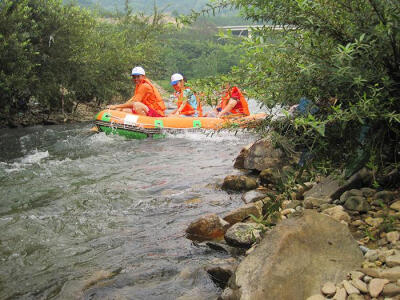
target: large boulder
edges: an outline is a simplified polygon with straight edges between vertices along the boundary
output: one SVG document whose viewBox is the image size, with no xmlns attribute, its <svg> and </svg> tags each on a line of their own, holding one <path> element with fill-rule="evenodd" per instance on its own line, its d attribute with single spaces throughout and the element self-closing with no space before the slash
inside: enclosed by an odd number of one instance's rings
<svg viewBox="0 0 400 300">
<path fill-rule="evenodd" d="M 259 140 L 248 146 L 242 149 L 240 153 L 236 159 L 234 165 L 235 168 L 241 169 L 256 170 L 261 171 L 268 168 L 275 169 L 282 169 L 282 167 L 289 165 L 298 161 L 298 157 L 289 157 L 281 150 L 274 147 L 270 138 L 265 138 Z"/>
<path fill-rule="evenodd" d="M 283 221 L 273 229 L 267 233 L 259 245 L 254 251 L 241 262 L 229 283 L 229 299 L 258 300 L 279 299 L 302 300 L 315 294 L 319 294 L 322 284 L 329 281 L 338 283 L 345 279 L 348 272 L 360 267 L 363 260 L 363 255 L 356 242 L 351 235 L 346 225 L 340 223 L 330 217 L 311 211 L 306 210 L 301 217 L 291 218 Z"/>
</svg>

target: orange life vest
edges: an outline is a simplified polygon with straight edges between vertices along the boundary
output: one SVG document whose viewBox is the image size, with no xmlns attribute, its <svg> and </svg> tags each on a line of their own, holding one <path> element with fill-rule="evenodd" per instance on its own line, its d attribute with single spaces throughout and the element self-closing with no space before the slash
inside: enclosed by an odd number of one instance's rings
<svg viewBox="0 0 400 300">
<path fill-rule="evenodd" d="M 133 99 L 136 98 L 138 102 L 139 101 L 146 105 L 148 107 L 154 110 L 162 116 L 164 116 L 165 106 L 165 104 L 158 90 L 156 89 L 148 78 L 145 78 L 139 82 L 136 87 Z M 150 91 L 149 89 L 146 85 L 150 87 Z"/>
<path fill-rule="evenodd" d="M 181 114 L 190 116 L 195 114 L 197 110 L 198 116 L 199 117 L 203 116 L 202 115 L 202 108 L 201 103 L 199 97 L 195 94 L 194 94 L 196 98 L 198 104 L 196 108 L 189 104 L 188 100 L 180 113 Z M 188 87 L 184 87 L 179 93 L 175 93 L 175 94 L 177 98 L 177 106 L 178 108 L 182 105 L 183 101 L 183 90 L 188 89 L 192 90 Z"/>
<path fill-rule="evenodd" d="M 239 89 L 235 86 L 231 87 L 222 98 L 221 102 L 219 106 L 222 110 L 226 107 L 228 103 L 231 98 L 237 100 L 237 104 L 235 106 L 230 112 L 233 114 L 243 114 L 247 116 L 250 115 L 249 109 L 248 108 L 248 104 L 245 98 Z"/>
</svg>

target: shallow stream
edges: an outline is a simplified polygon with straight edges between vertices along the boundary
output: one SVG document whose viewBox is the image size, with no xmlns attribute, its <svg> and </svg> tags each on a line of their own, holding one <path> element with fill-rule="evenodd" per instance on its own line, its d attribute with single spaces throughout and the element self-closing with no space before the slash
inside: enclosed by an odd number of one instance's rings
<svg viewBox="0 0 400 300">
<path fill-rule="evenodd" d="M 255 138 L 248 133 L 192 133 L 169 135 L 164 139 L 129 140 L 118 136 L 107 136 L 103 133 L 93 135 L 88 132 L 92 124 L 77 124 L 58 126 L 41 126 L 22 129 L 2 130 L 0 137 L 0 299 L 176 299 L 185 295 L 189 299 L 213 299 L 220 292 L 202 268 L 214 259 L 224 255 L 193 243 L 185 237 L 184 232 L 190 222 L 207 213 L 217 213 L 221 215 L 241 205 L 240 195 L 231 195 L 216 188 L 226 175 L 239 173 L 233 167 L 233 160 L 242 148 Z"/>
</svg>

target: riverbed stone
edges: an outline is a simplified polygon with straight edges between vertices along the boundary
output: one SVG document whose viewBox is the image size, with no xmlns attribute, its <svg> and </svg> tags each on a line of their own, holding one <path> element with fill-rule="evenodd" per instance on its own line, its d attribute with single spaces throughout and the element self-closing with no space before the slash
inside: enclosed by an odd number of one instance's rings
<svg viewBox="0 0 400 300">
<path fill-rule="evenodd" d="M 242 195 L 242 200 L 246 203 L 251 203 L 259 201 L 265 198 L 266 197 L 266 193 L 259 190 L 252 190 L 247 192 Z"/>
<path fill-rule="evenodd" d="M 346 226 L 325 215 L 312 211 L 306 210 L 301 217 L 290 218 L 281 222 L 271 230 L 266 233 L 263 239 L 253 252 L 240 263 L 234 277 L 229 283 L 230 288 L 238 290 L 242 300 L 255 299 L 300 299 L 304 299 L 320 292 L 320 286 L 327 281 L 338 282 L 344 278 L 348 272 L 357 268 L 361 263 L 363 259 L 362 253 Z M 299 274 L 307 274 L 307 276 L 299 276 Z"/>
<path fill-rule="evenodd" d="M 285 200 L 283 204 L 282 202 L 282 208 L 284 209 L 288 209 L 292 208 L 294 209 L 299 206 L 302 206 L 303 202 L 299 200 L 287 200 L 286 202 Z"/>
<path fill-rule="evenodd" d="M 363 293 L 368 293 L 368 288 L 367 284 L 360 279 L 354 279 L 349 282 L 356 288 Z"/>
<path fill-rule="evenodd" d="M 215 214 L 209 214 L 204 216 L 203 216 L 196 220 L 191 223 L 186 230 L 187 236 L 189 239 L 202 241 L 222 238 L 229 227 L 229 223 L 224 220 Z"/>
<path fill-rule="evenodd" d="M 389 256 L 386 257 L 385 262 L 387 266 L 391 267 L 400 266 L 400 253 L 397 253 L 397 254 Z"/>
<path fill-rule="evenodd" d="M 364 197 L 369 198 L 369 197 L 373 197 L 376 192 L 376 190 L 371 188 L 365 187 L 360 189 Z"/>
<path fill-rule="evenodd" d="M 400 211 L 400 201 L 395 201 L 397 202 L 392 203 L 390 206 L 391 209 L 398 211 Z"/>
<path fill-rule="evenodd" d="M 284 209 L 280 212 L 282 216 L 286 216 L 288 215 L 296 212 L 296 210 L 292 208 L 286 208 L 288 209 Z"/>
<path fill-rule="evenodd" d="M 383 290 L 382 295 L 386 297 L 392 297 L 398 295 L 400 295 L 400 286 L 394 283 L 389 283 L 385 285 Z"/>
<path fill-rule="evenodd" d="M 383 190 L 385 191 L 381 191 L 377 192 L 374 196 L 374 199 L 378 200 L 382 200 L 383 202 L 387 204 L 391 202 L 391 201 L 395 199 L 396 193 L 391 191 L 389 191 Z"/>
<path fill-rule="evenodd" d="M 236 247 L 244 248 L 249 249 L 256 240 L 256 235 L 260 233 L 262 229 L 259 224 L 253 223 L 237 223 L 230 227 L 226 232 L 224 237 L 228 245 Z"/>
<path fill-rule="evenodd" d="M 303 202 L 304 207 L 308 209 L 317 208 L 324 204 L 330 203 L 331 199 L 329 198 L 320 198 L 311 196 L 307 196 Z"/>
<path fill-rule="evenodd" d="M 328 208 L 322 211 L 322 213 L 327 215 L 340 222 L 341 221 L 345 221 L 346 223 L 350 223 L 351 219 L 351 218 L 348 213 L 344 211 L 343 207 L 339 205 L 340 206 L 335 206 L 331 208 Z"/>
<path fill-rule="evenodd" d="M 246 191 L 256 189 L 258 185 L 256 180 L 255 178 L 244 175 L 228 175 L 224 180 L 222 187 L 223 190 L 234 191 Z"/>
<path fill-rule="evenodd" d="M 376 218 L 368 217 L 363 221 L 369 225 L 376 228 L 377 227 L 382 224 L 384 220 L 382 219 L 384 218 Z"/>
<path fill-rule="evenodd" d="M 278 170 L 284 167 L 298 162 L 299 157 L 294 155 L 290 157 L 285 154 L 281 149 L 274 147 L 271 138 L 267 137 L 259 140 L 243 148 L 238 156 L 235 161 L 234 167 L 239 169 L 256 170 L 261 171 L 268 168 L 276 169 Z"/>
<path fill-rule="evenodd" d="M 379 272 L 379 277 L 387 279 L 394 282 L 400 279 L 400 266 L 396 266 L 391 268 L 383 269 Z"/>
<path fill-rule="evenodd" d="M 259 173 L 259 177 L 261 184 L 266 185 L 271 184 L 275 185 L 281 182 L 282 174 L 277 170 L 271 168 L 267 168 L 267 169 L 262 170 L 260 174 Z"/>
<path fill-rule="evenodd" d="M 345 288 L 348 295 L 355 294 L 359 294 L 360 292 L 357 288 L 352 285 L 349 281 L 345 280 L 342 282 L 344 287 Z"/>
<path fill-rule="evenodd" d="M 325 296 L 332 297 L 336 292 L 336 287 L 334 283 L 332 282 L 327 282 L 322 286 L 321 290 L 322 294 L 327 295 Z"/>
<path fill-rule="evenodd" d="M 344 287 L 342 288 L 337 288 L 337 289 L 335 296 L 331 299 L 336 300 L 346 300 L 347 297 L 347 293 Z"/>
<path fill-rule="evenodd" d="M 313 186 L 311 189 L 304 193 L 304 199 L 305 203 L 309 201 L 309 199 L 318 199 L 322 202 L 319 204 L 326 203 L 330 203 L 333 199 L 332 200 L 332 195 L 336 194 L 339 189 L 340 191 L 340 185 L 339 181 L 331 177 L 326 177 L 319 183 Z"/>
<path fill-rule="evenodd" d="M 353 190 L 346 191 L 340 196 L 339 201 L 340 204 L 344 204 L 348 198 L 352 196 L 356 196 L 363 197 L 363 193 L 359 190 L 355 189 L 351 189 Z"/>
<path fill-rule="evenodd" d="M 389 280 L 385 279 L 377 278 L 375 278 L 371 280 L 368 286 L 369 292 L 369 293 L 371 296 L 372 297 L 377 297 L 383 290 L 384 286 L 388 283 L 389 283 Z"/>
<path fill-rule="evenodd" d="M 387 233 L 386 238 L 389 242 L 393 244 L 397 242 L 398 241 L 400 237 L 400 233 L 397 231 L 392 231 Z"/>
<path fill-rule="evenodd" d="M 359 196 L 350 196 L 346 201 L 344 205 L 345 208 L 349 210 L 361 212 L 367 212 L 370 210 L 370 206 L 365 197 Z"/>
<path fill-rule="evenodd" d="M 255 203 L 250 203 L 236 209 L 227 214 L 223 219 L 229 223 L 231 225 L 233 225 L 239 222 L 241 222 L 252 215 L 258 218 L 261 217 L 263 204 L 260 200 L 259 202 Z"/>
<path fill-rule="evenodd" d="M 354 280 L 360 279 L 361 281 L 362 277 L 363 279 L 364 273 L 357 271 L 354 270 L 349 273 L 351 279 Z"/>
</svg>

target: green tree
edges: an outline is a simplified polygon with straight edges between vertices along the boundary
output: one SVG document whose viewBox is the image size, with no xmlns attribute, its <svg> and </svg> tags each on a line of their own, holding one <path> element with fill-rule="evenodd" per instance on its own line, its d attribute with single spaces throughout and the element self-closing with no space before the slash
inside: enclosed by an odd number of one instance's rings
<svg viewBox="0 0 400 300">
<path fill-rule="evenodd" d="M 243 59 L 243 64 L 232 73 L 232 79 L 241 79 L 241 84 L 247 87 L 250 95 L 262 101 L 268 106 L 297 104 L 300 98 L 304 97 L 319 105 L 319 114 L 299 116 L 293 121 L 289 119 L 284 121 L 270 123 L 269 126 L 278 133 L 286 136 L 293 146 L 308 152 L 317 161 L 345 162 L 349 174 L 362 165 L 372 156 L 377 157 L 376 162 L 398 162 L 399 155 L 400 105 L 400 5 L 398 1 L 356 0 L 312 0 L 228 0 L 218 2 L 219 7 L 233 6 L 240 9 L 245 17 L 257 22 L 279 26 L 280 30 L 262 29 L 255 33 L 254 38 L 245 42 L 244 46 L 247 52 Z M 380 170 L 384 170 L 385 164 L 380 163 Z"/>
<path fill-rule="evenodd" d="M 158 36 L 165 28 L 161 23 L 162 15 L 155 10 L 152 18 L 141 15 L 132 15 L 128 6 L 125 13 L 114 19 L 102 19 L 93 13 L 72 4 L 63 5 L 61 0 L 25 0 L 17 1 L 5 0 L 0 3 L 0 110 L 0 115 L 5 118 L 21 110 L 22 105 L 30 101 L 40 104 L 41 109 L 48 112 L 60 110 L 67 112 L 73 110 L 73 104 L 95 100 L 99 103 L 110 101 L 114 97 L 120 95 L 125 97 L 132 92 L 129 77 L 129 72 L 133 65 L 141 65 L 148 69 L 150 75 L 156 75 L 160 73 L 159 53 L 162 45 L 156 41 Z"/>
</svg>

